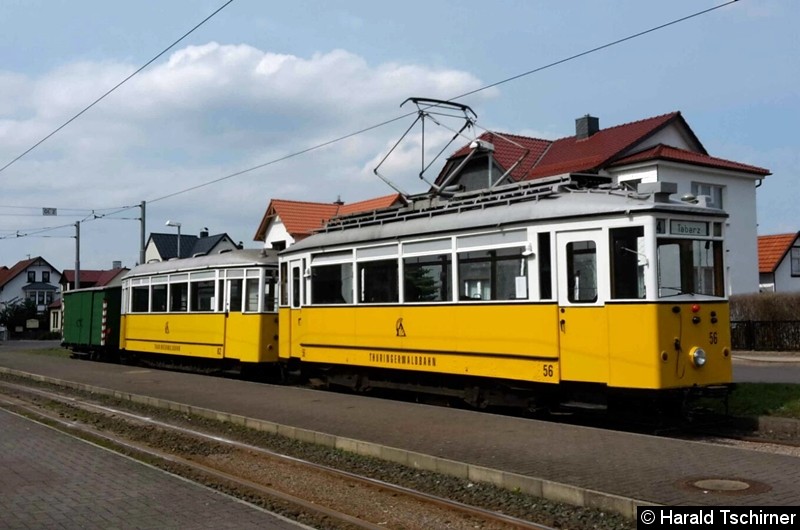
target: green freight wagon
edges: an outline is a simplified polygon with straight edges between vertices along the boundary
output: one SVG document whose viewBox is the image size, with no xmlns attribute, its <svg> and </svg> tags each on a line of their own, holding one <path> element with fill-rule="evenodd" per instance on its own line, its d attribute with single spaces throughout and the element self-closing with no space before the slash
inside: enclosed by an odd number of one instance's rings
<svg viewBox="0 0 800 530">
<path fill-rule="evenodd" d="M 62 346 L 73 351 L 74 357 L 85 357 L 98 360 L 115 360 L 118 354 L 119 342 L 121 299 L 121 285 L 73 290 L 63 294 L 63 335 Z"/>
</svg>

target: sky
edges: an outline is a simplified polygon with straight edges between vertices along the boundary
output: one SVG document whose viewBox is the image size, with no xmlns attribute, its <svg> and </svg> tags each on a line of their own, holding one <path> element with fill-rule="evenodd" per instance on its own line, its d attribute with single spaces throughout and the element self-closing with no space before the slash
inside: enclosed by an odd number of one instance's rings
<svg viewBox="0 0 800 530">
<path fill-rule="evenodd" d="M 249 249 L 262 246 L 252 239 L 271 199 L 354 202 L 394 192 L 372 172 L 414 120 L 412 104 L 401 105 L 409 96 L 447 100 L 721 4 L 725 0 L 679 0 L 656 2 L 596 0 L 405 1 L 400 3 L 348 0 L 281 2 L 234 0 L 160 57 L 18 160 L 14 160 L 70 120 L 225 4 L 226 0 L 189 0 L 118 2 L 95 0 L 3 0 L 0 9 L 0 149 L 0 175 L 0 266 L 40 255 L 60 271 L 76 267 L 75 222 L 80 222 L 80 269 L 108 269 L 114 260 L 132 268 L 139 260 L 140 202 L 146 201 L 146 232 L 177 233 L 166 221 L 180 221 L 182 234 L 226 233 Z M 800 202 L 800 62 L 798 58 L 800 3 L 792 0 L 740 0 L 717 10 L 475 93 L 459 100 L 476 111 L 478 128 L 551 139 L 574 135 L 575 119 L 588 114 L 599 118 L 601 129 L 679 110 L 711 156 L 767 168 L 772 173 L 757 190 L 758 234 L 798 232 L 797 207 Z M 418 126 L 381 167 L 381 173 L 406 192 L 419 193 L 428 188 L 418 177 L 422 161 Z M 426 126 L 426 164 L 453 134 L 446 127 Z M 43 208 L 55 208 L 56 215 L 43 215 Z M 444 117 L 443 126 L 460 126 Z"/>
</svg>

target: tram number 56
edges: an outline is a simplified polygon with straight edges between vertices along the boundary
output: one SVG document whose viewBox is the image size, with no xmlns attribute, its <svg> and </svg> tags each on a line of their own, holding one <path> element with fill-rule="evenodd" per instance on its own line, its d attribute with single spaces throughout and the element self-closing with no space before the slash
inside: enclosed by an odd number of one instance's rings
<svg viewBox="0 0 800 530">
<path fill-rule="evenodd" d="M 543 365 L 543 376 L 547 378 L 552 378 L 554 375 L 554 368 L 552 364 L 547 364 Z"/>
<path fill-rule="evenodd" d="M 717 332 L 713 331 L 715 332 L 709 332 L 709 344 L 717 344 L 718 340 L 718 336 Z"/>
</svg>

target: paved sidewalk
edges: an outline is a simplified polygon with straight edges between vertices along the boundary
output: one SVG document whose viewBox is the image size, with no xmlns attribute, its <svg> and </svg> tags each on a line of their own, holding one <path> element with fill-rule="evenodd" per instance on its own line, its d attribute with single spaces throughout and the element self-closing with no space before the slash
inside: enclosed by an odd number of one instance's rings
<svg viewBox="0 0 800 530">
<path fill-rule="evenodd" d="M 302 527 L 260 509 L 93 445 L 73 438 L 33 421 L 0 410 L 0 528 L 11 530 L 68 529 L 231 529 L 294 529 Z"/>
</svg>

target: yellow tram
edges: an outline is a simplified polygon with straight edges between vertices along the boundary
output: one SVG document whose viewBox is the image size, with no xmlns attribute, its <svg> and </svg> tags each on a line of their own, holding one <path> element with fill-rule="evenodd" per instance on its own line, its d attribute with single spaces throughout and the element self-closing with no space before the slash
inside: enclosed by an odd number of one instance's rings
<svg viewBox="0 0 800 530">
<path fill-rule="evenodd" d="M 249 250 L 234 250 L 220 254 L 139 265 L 124 277 L 122 284 L 122 304 L 120 331 L 120 349 L 122 354 L 156 357 L 190 357 L 195 364 L 200 359 L 210 366 L 231 366 L 237 364 L 244 368 L 273 364 L 278 361 L 277 284 L 277 254 L 273 251 Z"/>
<path fill-rule="evenodd" d="M 603 406 L 618 397 L 649 395 L 683 400 L 687 395 L 727 390 L 732 381 L 728 303 L 726 298 L 724 236 L 726 213 L 697 202 L 670 200 L 677 187 L 670 183 L 643 184 L 637 191 L 607 188 L 580 189 L 570 177 L 562 177 L 440 197 L 412 197 L 406 207 L 333 219 L 324 230 L 301 241 L 280 254 L 280 358 L 307 368 L 315 368 L 331 382 L 356 388 L 399 387 L 455 395 L 474 405 L 507 404 L 535 407 L 574 402 Z"/>
</svg>

